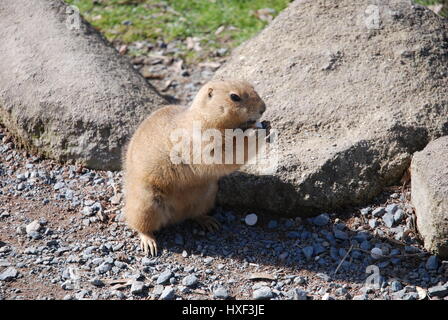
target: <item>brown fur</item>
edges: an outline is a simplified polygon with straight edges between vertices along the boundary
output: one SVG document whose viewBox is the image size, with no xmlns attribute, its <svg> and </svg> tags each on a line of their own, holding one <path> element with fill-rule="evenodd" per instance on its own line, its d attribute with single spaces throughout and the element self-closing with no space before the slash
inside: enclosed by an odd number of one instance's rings
<svg viewBox="0 0 448 320">
<path fill-rule="evenodd" d="M 139 233 L 143 249 L 154 255 L 157 251 L 154 232 L 167 225 L 192 217 L 208 227 L 216 226 L 216 222 L 211 220 L 206 214 L 213 208 L 218 187 L 217 183 L 219 178 L 238 169 L 242 165 L 236 164 L 174 164 L 170 158 L 170 152 L 173 146 L 169 136 L 174 129 L 183 128 L 191 133 L 193 121 L 201 121 L 202 130 L 212 128 L 220 130 L 237 128 L 250 120 L 258 120 L 265 109 L 265 104 L 249 83 L 240 81 L 212 81 L 202 87 L 189 108 L 171 105 L 159 109 L 142 122 L 132 137 L 128 146 L 124 162 L 125 182 L 125 214 L 128 225 Z M 233 93 L 238 95 L 243 99 L 239 102 L 233 102 L 229 95 Z"/>
</svg>

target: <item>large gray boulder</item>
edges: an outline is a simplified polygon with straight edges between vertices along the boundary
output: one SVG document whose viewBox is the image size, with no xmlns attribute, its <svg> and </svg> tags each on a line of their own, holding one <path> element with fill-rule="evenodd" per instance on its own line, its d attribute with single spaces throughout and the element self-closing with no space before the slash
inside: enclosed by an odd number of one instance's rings
<svg viewBox="0 0 448 320">
<path fill-rule="evenodd" d="M 347 205 L 364 203 L 379 193 L 384 186 L 397 182 L 410 164 L 413 153 L 424 148 L 429 140 L 448 133 L 448 23 L 428 9 L 406 0 L 374 1 L 360 0 L 316 1 L 294 1 L 262 32 L 236 49 L 228 62 L 217 73 L 216 78 L 235 78 L 251 81 L 269 106 L 264 116 L 278 132 L 278 164 L 272 174 L 261 176 L 253 169 L 221 179 L 218 200 L 221 205 L 255 209 L 290 215 L 305 215 L 324 210 L 331 210 Z"/>
<path fill-rule="evenodd" d="M 0 6 L 0 119 L 23 145 L 46 156 L 62 161 L 73 161 L 97 169 L 119 169 L 122 149 L 128 137 L 138 123 L 165 101 L 132 67 L 106 40 L 85 21 L 77 18 L 76 13 L 60 0 L 1 0 Z"/>
<path fill-rule="evenodd" d="M 434 252 L 443 257 L 448 258 L 448 136 L 438 139 L 430 143 L 423 151 L 415 153 L 412 160 L 411 171 L 411 183 L 412 203 L 415 208 L 417 219 L 417 227 L 424 240 L 424 244 L 426 249 Z"/>
</svg>

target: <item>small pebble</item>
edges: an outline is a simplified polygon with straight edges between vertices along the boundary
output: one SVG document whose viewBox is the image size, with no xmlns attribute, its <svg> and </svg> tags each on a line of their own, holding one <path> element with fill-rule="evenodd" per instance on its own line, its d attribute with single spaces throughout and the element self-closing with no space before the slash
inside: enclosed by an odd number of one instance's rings
<svg viewBox="0 0 448 320">
<path fill-rule="evenodd" d="M 11 267 L 9 267 L 4 270 L 4 271 L 0 273 L 0 281 L 9 281 L 14 279 L 18 276 L 18 272 L 15 268 Z"/>
<path fill-rule="evenodd" d="M 307 280 L 306 277 L 302 276 L 298 276 L 294 278 L 294 283 L 302 285 L 306 283 Z"/>
<path fill-rule="evenodd" d="M 313 223 L 318 226 L 323 226 L 327 225 L 330 221 L 330 218 L 328 214 L 324 213 L 312 219 Z"/>
<path fill-rule="evenodd" d="M 164 286 L 162 285 L 155 285 L 153 289 L 152 294 L 157 297 L 159 297 L 162 293 L 164 289 Z"/>
<path fill-rule="evenodd" d="M 67 280 L 61 285 L 62 289 L 67 290 L 74 290 L 74 286 L 70 280 Z"/>
<path fill-rule="evenodd" d="M 182 284 L 187 287 L 193 287 L 197 285 L 198 281 L 197 277 L 194 275 L 189 275 L 182 279 Z"/>
<path fill-rule="evenodd" d="M 95 278 L 96 279 L 93 279 L 89 282 L 96 287 L 103 287 L 105 285 L 104 282 L 99 279 Z"/>
<path fill-rule="evenodd" d="M 376 260 L 379 259 L 381 259 L 383 254 L 382 250 L 380 248 L 376 248 L 376 247 L 371 249 L 371 257 Z"/>
<path fill-rule="evenodd" d="M 342 288 L 339 288 L 335 290 L 335 294 L 338 296 L 343 296 L 347 294 L 348 292 L 346 288 L 340 287 Z"/>
<path fill-rule="evenodd" d="M 54 190 L 58 190 L 62 189 L 65 185 L 63 182 L 57 182 L 54 186 Z"/>
<path fill-rule="evenodd" d="M 253 226 L 257 223 L 258 219 L 257 215 L 253 213 L 251 214 L 246 215 L 245 219 L 245 223 L 249 226 Z"/>
<path fill-rule="evenodd" d="M 435 287 L 430 287 L 428 290 L 428 294 L 433 297 L 434 296 L 441 298 L 448 296 L 448 283 L 444 285 L 433 286 Z"/>
<path fill-rule="evenodd" d="M 392 228 L 395 222 L 394 218 L 394 214 L 389 212 L 388 212 L 382 216 L 383 221 L 388 228 Z"/>
<path fill-rule="evenodd" d="M 156 281 L 157 284 L 166 284 L 170 279 L 173 275 L 173 273 L 169 270 L 167 270 L 165 271 L 159 275 Z"/>
<path fill-rule="evenodd" d="M 175 290 L 171 287 L 166 287 L 161 294 L 159 300 L 173 300 L 175 297 Z"/>
<path fill-rule="evenodd" d="M 178 286 L 178 288 L 177 286 L 178 292 L 185 294 L 187 294 L 191 292 L 191 291 L 188 287 L 182 286 Z"/>
<path fill-rule="evenodd" d="M 402 209 L 398 209 L 394 214 L 394 222 L 397 223 L 401 222 L 402 219 L 404 215 L 404 211 Z"/>
<path fill-rule="evenodd" d="M 339 230 L 334 230 L 334 235 L 336 239 L 345 240 L 347 240 L 349 238 L 347 233 L 343 231 Z"/>
<path fill-rule="evenodd" d="M 325 281 L 328 282 L 331 280 L 331 277 L 328 275 L 324 273 L 317 273 L 316 276 Z"/>
<path fill-rule="evenodd" d="M 425 265 L 427 270 L 436 270 L 438 269 L 439 261 L 437 256 L 433 255 L 428 258 Z"/>
<path fill-rule="evenodd" d="M 385 213 L 385 209 L 383 207 L 379 207 L 372 211 L 372 216 L 375 217 L 380 217 Z"/>
<path fill-rule="evenodd" d="M 82 290 L 75 294 L 75 298 L 78 300 L 82 300 L 86 298 L 91 292 L 89 290 L 83 289 Z"/>
<path fill-rule="evenodd" d="M 219 286 L 213 290 L 213 297 L 216 299 L 228 299 L 229 297 L 229 296 L 228 292 L 226 288 L 222 286 Z"/>
<path fill-rule="evenodd" d="M 364 250 L 366 250 L 366 251 L 371 249 L 371 245 L 369 241 L 366 240 L 364 241 L 360 244 L 360 248 Z"/>
<path fill-rule="evenodd" d="M 289 299 L 296 300 L 307 300 L 307 295 L 308 293 L 306 291 L 296 288 L 292 289 L 286 294 L 291 298 Z"/>
<path fill-rule="evenodd" d="M 273 296 L 272 290 L 268 287 L 266 286 L 264 286 L 258 289 L 253 292 L 253 299 L 258 300 L 263 300 L 272 298 Z"/>
<path fill-rule="evenodd" d="M 373 229 L 377 227 L 378 225 L 378 221 L 375 219 L 369 219 L 368 223 L 370 227 L 371 228 Z"/>
<path fill-rule="evenodd" d="M 26 226 L 26 232 L 28 235 L 32 235 L 32 233 L 37 232 L 40 230 L 41 226 L 40 222 L 38 220 L 34 220 Z"/>
<path fill-rule="evenodd" d="M 126 297 L 126 295 L 122 292 L 118 290 L 114 290 L 113 292 L 112 290 L 112 294 L 119 299 L 125 299 Z"/>
<path fill-rule="evenodd" d="M 334 298 L 330 296 L 330 295 L 329 293 L 325 293 L 322 297 L 321 301 L 322 300 L 334 300 Z"/>
<path fill-rule="evenodd" d="M 104 262 L 99 266 L 96 269 L 95 267 L 95 272 L 98 274 L 103 274 L 111 270 L 112 268 L 112 264 Z"/>
<path fill-rule="evenodd" d="M 371 211 L 372 209 L 369 207 L 365 208 L 363 208 L 360 210 L 361 214 L 365 216 L 366 215 L 368 215 Z"/>
<path fill-rule="evenodd" d="M 145 286 L 144 282 L 140 281 L 132 281 L 130 292 L 130 293 L 136 295 L 134 294 L 139 294 L 143 292 Z"/>
<path fill-rule="evenodd" d="M 399 208 L 397 204 L 393 203 L 394 204 L 389 204 L 386 208 L 385 210 L 386 212 L 391 214 L 393 215 L 396 211 Z"/>
<path fill-rule="evenodd" d="M 400 282 L 395 280 L 390 283 L 390 287 L 393 292 L 398 292 L 396 291 L 402 290 L 402 286 Z"/>
</svg>

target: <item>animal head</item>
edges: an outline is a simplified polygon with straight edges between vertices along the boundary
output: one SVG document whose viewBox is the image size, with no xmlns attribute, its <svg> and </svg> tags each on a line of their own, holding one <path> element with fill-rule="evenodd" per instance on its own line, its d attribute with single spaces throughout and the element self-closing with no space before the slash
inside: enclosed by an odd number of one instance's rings
<svg viewBox="0 0 448 320">
<path fill-rule="evenodd" d="M 202 87 L 193 101 L 191 108 L 199 111 L 203 118 L 209 120 L 213 119 L 213 123 L 219 128 L 227 128 L 232 129 L 237 128 L 246 129 L 254 126 L 266 110 L 266 106 L 264 102 L 257 93 L 251 84 L 245 81 L 233 80 L 215 80 L 209 82 Z"/>
</svg>

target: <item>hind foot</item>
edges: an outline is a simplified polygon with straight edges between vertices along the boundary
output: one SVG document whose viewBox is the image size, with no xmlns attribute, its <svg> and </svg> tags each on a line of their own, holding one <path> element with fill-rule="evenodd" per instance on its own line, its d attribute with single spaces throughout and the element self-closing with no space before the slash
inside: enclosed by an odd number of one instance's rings
<svg viewBox="0 0 448 320">
<path fill-rule="evenodd" d="M 202 216 L 201 216 L 194 219 L 202 228 L 210 232 L 216 231 L 220 229 L 220 224 L 214 217 L 206 215 Z"/>
<path fill-rule="evenodd" d="M 156 256 L 157 254 L 157 243 L 155 237 L 153 233 L 149 233 L 143 234 L 144 233 L 139 233 L 140 239 L 141 240 L 140 245 L 142 250 L 144 251 L 145 255 L 151 254 L 151 256 Z"/>
</svg>

